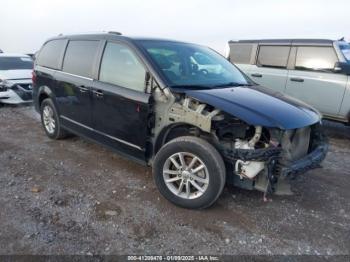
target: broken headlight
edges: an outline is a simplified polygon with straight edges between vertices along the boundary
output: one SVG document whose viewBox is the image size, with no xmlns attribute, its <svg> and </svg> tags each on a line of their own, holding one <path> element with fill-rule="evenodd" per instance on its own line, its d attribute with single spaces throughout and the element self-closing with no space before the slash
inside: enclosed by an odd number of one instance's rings
<svg viewBox="0 0 350 262">
<path fill-rule="evenodd" d="M 8 87 L 8 81 L 4 80 L 1 80 L 0 78 L 0 92 L 2 92 L 7 91 Z"/>
</svg>

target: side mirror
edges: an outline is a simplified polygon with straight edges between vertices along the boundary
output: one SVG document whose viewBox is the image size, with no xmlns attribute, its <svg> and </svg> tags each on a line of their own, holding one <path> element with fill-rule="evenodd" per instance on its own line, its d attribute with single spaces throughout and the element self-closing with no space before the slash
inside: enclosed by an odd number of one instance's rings
<svg viewBox="0 0 350 262">
<path fill-rule="evenodd" d="M 341 62 L 336 62 L 334 66 L 333 71 L 336 73 L 340 73 L 348 75 L 350 75 L 350 65 L 349 63 Z"/>
</svg>

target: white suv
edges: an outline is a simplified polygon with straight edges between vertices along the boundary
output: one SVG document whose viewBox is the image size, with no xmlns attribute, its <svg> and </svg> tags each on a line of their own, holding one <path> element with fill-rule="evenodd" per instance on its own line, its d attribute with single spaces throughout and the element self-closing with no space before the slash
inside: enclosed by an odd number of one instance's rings
<svg viewBox="0 0 350 262">
<path fill-rule="evenodd" d="M 12 104 L 16 104 L 30 102 L 32 101 L 32 79 L 33 61 L 28 55 L 16 54 L 4 53 L 0 53 L 0 103 Z"/>
<path fill-rule="evenodd" d="M 272 40 L 251 40 L 229 41 L 230 49 L 229 60 L 235 64 L 255 82 L 261 85 L 289 95 L 304 101 L 319 110 L 326 118 L 348 123 L 350 120 L 350 84 L 349 80 L 350 70 L 350 45 L 343 41 L 337 41 L 321 39 L 279 39 Z"/>
</svg>

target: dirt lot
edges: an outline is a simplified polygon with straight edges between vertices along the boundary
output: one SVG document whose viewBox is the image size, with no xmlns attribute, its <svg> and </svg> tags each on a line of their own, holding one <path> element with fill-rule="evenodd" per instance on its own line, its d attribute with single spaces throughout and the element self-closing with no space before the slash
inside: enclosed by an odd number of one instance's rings
<svg viewBox="0 0 350 262">
<path fill-rule="evenodd" d="M 272 202 L 266 203 L 262 202 L 262 193 L 242 190 L 235 188 L 226 189 L 216 205 L 207 210 L 201 211 L 185 210 L 172 205 L 161 197 L 154 185 L 150 169 L 124 159 L 104 148 L 76 137 L 54 142 L 47 138 L 32 107 L 2 107 L 0 114 L 0 254 L 145 254 L 252 254 L 349 254 L 350 229 L 350 128 L 340 124 L 326 123 L 327 132 L 331 137 L 331 147 L 323 169 L 315 170 L 301 176 L 293 183 L 295 195 L 286 197 L 274 196 Z"/>
</svg>

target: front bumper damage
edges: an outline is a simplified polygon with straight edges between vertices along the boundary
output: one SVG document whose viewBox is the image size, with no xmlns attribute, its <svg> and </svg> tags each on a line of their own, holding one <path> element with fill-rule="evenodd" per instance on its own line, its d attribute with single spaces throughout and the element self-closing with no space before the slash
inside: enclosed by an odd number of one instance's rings
<svg viewBox="0 0 350 262">
<path fill-rule="evenodd" d="M 325 158 L 327 154 L 329 145 L 328 144 L 328 140 L 319 127 L 315 127 L 312 134 L 312 139 L 309 153 L 302 158 L 298 160 L 293 162 L 288 166 L 281 167 L 281 171 L 280 175 L 284 177 L 288 177 L 293 178 L 297 175 L 308 171 L 312 169 L 319 168 L 321 163 Z"/>
<path fill-rule="evenodd" d="M 0 103 L 13 104 L 27 103 L 32 101 L 32 86 L 31 82 L 27 83 L 18 83 L 9 85 L 0 89 Z"/>
<path fill-rule="evenodd" d="M 230 179 L 234 185 L 248 189 L 256 189 L 265 193 L 288 194 L 292 194 L 290 190 L 289 181 L 287 181 L 294 178 L 299 174 L 301 174 L 313 169 L 321 167 L 320 165 L 327 155 L 328 149 L 328 140 L 323 133 L 319 124 L 318 124 L 311 127 L 309 148 L 306 155 L 294 161 L 285 161 L 285 149 L 281 146 L 256 149 L 225 149 L 223 153 L 226 161 L 233 164 L 237 161 L 241 160 L 246 161 L 260 161 L 265 162 L 265 168 L 258 176 L 253 179 L 248 179 L 238 175 L 233 172 L 233 179 Z"/>
</svg>

